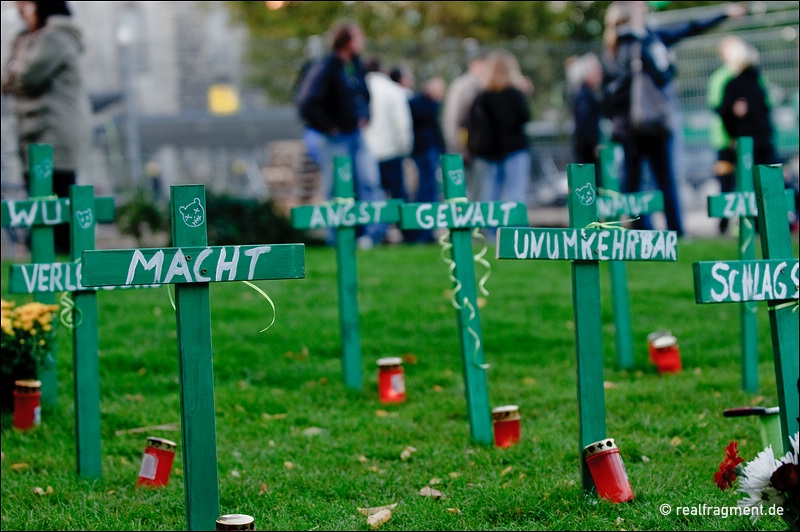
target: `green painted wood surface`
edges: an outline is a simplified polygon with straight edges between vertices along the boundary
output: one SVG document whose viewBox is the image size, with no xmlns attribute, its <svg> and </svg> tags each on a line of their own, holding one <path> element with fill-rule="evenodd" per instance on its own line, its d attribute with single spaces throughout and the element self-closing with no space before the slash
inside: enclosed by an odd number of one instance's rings
<svg viewBox="0 0 800 532">
<path fill-rule="evenodd" d="M 351 226 L 341 226 L 336 229 L 336 241 L 337 281 L 340 335 L 342 343 L 342 373 L 345 386 L 354 390 L 361 390 L 363 382 L 363 366 L 362 361 L 356 261 L 356 245 L 355 228 Z M 334 173 L 333 196 L 338 201 L 350 201 L 354 196 L 354 184 L 351 158 L 344 156 L 336 156 L 333 161 L 334 165 Z M 399 216 L 399 207 L 396 203 L 391 210 L 393 215 Z"/>
<path fill-rule="evenodd" d="M 48 144 L 29 144 L 28 149 L 28 171 L 30 179 L 30 185 L 29 196 L 34 197 L 46 197 L 52 195 L 53 191 L 52 183 L 53 169 L 53 147 Z M 53 409 L 57 406 L 58 398 L 57 365 L 57 344 L 53 341 L 51 349 L 38 369 L 38 377 L 41 382 L 41 406 L 45 411 Z M 52 226 L 35 226 L 30 229 L 31 245 L 31 263 L 51 263 L 55 261 L 54 234 Z M 34 296 L 34 300 L 46 304 L 56 304 L 55 293 L 41 293 Z"/>
<path fill-rule="evenodd" d="M 401 220 L 402 229 L 471 228 L 477 227 L 486 228 L 494 228 L 504 226 L 528 226 L 527 208 L 524 204 L 515 202 L 448 202 L 444 203 L 412 203 L 402 205 Z"/>
<path fill-rule="evenodd" d="M 497 258 L 507 259 L 571 260 L 584 261 L 677 261 L 677 234 L 672 231 L 650 231 L 626 230 L 619 228 L 499 228 L 498 233 Z"/>
<path fill-rule="evenodd" d="M 587 465 L 583 457 L 583 449 L 590 444 L 606 438 L 601 309 L 599 272 L 599 263 L 595 261 L 573 261 L 572 266 L 572 291 L 575 331 L 577 367 L 579 426 L 579 448 L 583 488 L 588 491 L 594 489 L 594 483 Z M 595 186 L 594 170 L 593 165 L 570 164 L 567 168 L 569 189 L 568 206 L 571 227 L 584 227 L 597 221 L 597 209 L 592 192 Z"/>
<path fill-rule="evenodd" d="M 98 313 L 97 296 L 94 290 L 72 292 L 74 307 L 72 314 L 73 336 L 73 352 L 76 450 L 77 454 L 77 468 L 79 476 L 89 478 L 100 478 L 102 474 L 100 387 L 99 368 Z M 73 261 L 80 259 L 82 251 L 95 248 L 95 200 L 92 186 L 72 186 L 70 191 L 71 215 L 70 225 L 71 239 L 71 257 Z"/>
<path fill-rule="evenodd" d="M 693 263 L 696 303 L 706 303 L 749 302 L 790 299 L 797 299 L 798 267 L 798 259 L 773 259 L 769 260 L 703 261 Z"/>
<path fill-rule="evenodd" d="M 791 449 L 789 437 L 798 431 L 799 399 L 798 394 L 799 364 L 799 324 L 797 307 L 782 301 L 770 301 L 769 314 L 781 423 L 784 441 L 784 453 Z M 761 236 L 762 257 L 769 260 L 793 258 L 792 236 L 790 232 L 784 201 L 784 189 L 783 170 L 781 165 L 760 165 L 755 167 L 755 187 L 757 198 Z M 794 305 L 798 304 L 795 298 Z"/>
<path fill-rule="evenodd" d="M 214 397 L 209 288 L 207 283 L 175 284 L 175 296 L 179 359 L 182 444 L 187 521 L 189 530 L 210 530 L 215 528 L 216 519 L 219 515 L 219 498 Z M 207 243 L 207 222 L 205 216 L 205 191 L 202 185 L 172 186 L 170 210 L 172 243 L 177 247 L 205 247 Z M 84 266 L 88 275 L 88 262 Z"/>
<path fill-rule="evenodd" d="M 468 415 L 472 440 L 484 445 L 491 445 L 493 441 L 493 432 L 489 399 L 479 311 L 477 301 L 477 289 L 472 244 L 472 236 L 470 227 L 450 227 L 451 257 L 455 264 L 453 274 L 460 284 L 460 289 L 453 296 L 459 307 L 456 311 L 458 322 Z M 461 156 L 456 154 L 444 154 L 441 159 L 444 195 L 448 201 L 466 199 L 465 173 Z"/>
<path fill-rule="evenodd" d="M 78 290 L 116 290 L 160 287 L 162 284 L 89 287 L 82 284 L 81 263 L 65 262 L 57 262 L 46 264 L 12 264 L 9 273 L 9 293 L 16 294 L 28 294 L 67 291 L 72 292 Z"/>
<path fill-rule="evenodd" d="M 758 343 L 756 311 L 757 307 L 751 302 L 743 302 L 739 307 L 742 364 L 741 369 L 741 378 L 743 391 L 754 393 L 759 389 L 758 367 Z M 752 194 L 754 207 L 755 199 L 753 172 L 753 139 L 749 137 L 740 137 L 736 142 L 737 163 L 736 168 L 736 188 L 738 192 Z M 755 229 L 750 220 L 750 216 L 757 216 L 757 207 L 756 212 L 749 216 L 744 214 L 739 216 L 739 233 L 738 237 L 739 259 L 744 260 L 756 260 L 755 243 Z M 794 203 L 793 193 L 790 202 Z"/>
<path fill-rule="evenodd" d="M 293 207 L 291 211 L 291 222 L 294 227 L 300 229 L 317 229 L 347 227 L 377 223 L 398 223 L 400 219 L 400 207 L 402 201 L 394 200 L 367 202 L 363 201 L 353 201 L 353 193 L 349 196 L 335 196 L 338 200 L 350 198 L 350 201 L 339 201 L 335 200 L 321 205 L 308 205 Z"/>
<path fill-rule="evenodd" d="M 663 194 L 659 191 L 651 191 L 620 194 L 618 178 L 616 188 L 610 183 L 605 181 L 607 175 L 603 175 L 605 192 L 597 196 L 596 200 L 599 219 L 604 220 L 618 219 L 623 216 L 634 217 L 663 211 Z"/>
<path fill-rule="evenodd" d="M 630 310 L 630 302 L 625 263 L 621 261 L 610 261 L 609 266 L 609 272 L 611 285 L 612 307 L 614 318 L 615 334 L 616 361 L 618 369 L 632 369 L 634 365 L 634 356 L 632 336 L 632 324 Z M 600 160 L 603 186 L 608 192 L 611 198 L 627 198 L 620 193 L 620 183 L 618 168 L 614 157 L 615 149 L 612 145 L 601 149 L 599 156 Z M 606 216 L 609 221 L 617 221 L 623 216 L 631 216 L 632 211 L 626 212 L 622 209 L 607 210 L 600 207 L 605 197 L 601 194 L 598 198 L 598 217 L 602 219 Z M 663 195 L 660 199 L 663 210 Z M 611 211 L 613 214 L 604 214 Z"/>
<path fill-rule="evenodd" d="M 195 246 L 180 246 L 173 248 L 160 248 L 96 251 L 87 251 L 83 256 L 82 282 L 86 287 L 124 285 L 191 284 L 201 282 L 250 281 L 256 279 L 298 279 L 304 277 L 304 246 L 300 244 L 275 244 L 271 245 L 220 246 L 199 247 Z"/>
<path fill-rule="evenodd" d="M 2 227 L 28 228 L 43 225 L 56 225 L 69 222 L 70 208 L 70 200 L 67 198 L 46 199 L 4 200 L 0 203 L 0 218 Z M 115 218 L 115 207 L 113 198 L 109 197 L 95 198 L 95 207 L 93 211 L 96 223 L 112 223 Z"/>
<path fill-rule="evenodd" d="M 758 214 L 755 192 L 750 189 L 724 193 L 717 195 L 708 197 L 707 202 L 708 216 L 715 218 L 733 218 L 742 217 L 755 218 Z M 792 190 L 786 189 L 785 193 L 786 207 L 788 211 L 793 211 L 795 206 L 795 198 Z M 737 166 L 737 174 L 741 164 L 740 162 Z M 752 173 L 752 164 L 750 170 Z"/>
</svg>

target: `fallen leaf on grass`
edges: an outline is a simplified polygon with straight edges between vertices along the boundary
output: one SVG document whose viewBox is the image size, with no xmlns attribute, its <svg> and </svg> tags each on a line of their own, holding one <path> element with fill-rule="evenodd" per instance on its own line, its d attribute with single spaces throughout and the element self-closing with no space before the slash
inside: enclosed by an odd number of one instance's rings
<svg viewBox="0 0 800 532">
<path fill-rule="evenodd" d="M 237 404 L 234 407 L 236 411 L 242 413 L 246 412 L 246 410 L 243 405 Z"/>
<path fill-rule="evenodd" d="M 266 483 L 261 483 L 260 490 L 258 494 L 259 496 L 265 494 L 268 490 Z"/>
<path fill-rule="evenodd" d="M 268 443 L 269 447 L 275 448 L 275 444 L 274 440 L 269 440 Z"/>
<path fill-rule="evenodd" d="M 682 441 L 680 437 L 679 436 L 674 436 L 670 442 L 670 445 L 673 447 L 677 447 Z"/>
<path fill-rule="evenodd" d="M 294 468 L 294 464 L 293 463 L 289 461 L 285 461 L 284 464 L 285 469 L 290 470 Z"/>
<path fill-rule="evenodd" d="M 308 437 L 312 437 L 317 436 L 323 434 L 324 430 L 324 429 L 317 427 L 309 427 L 305 429 L 304 429 L 302 433 L 306 436 Z"/>
<path fill-rule="evenodd" d="M 604 381 L 604 389 L 612 389 L 617 387 L 617 384 L 611 381 Z"/>
<path fill-rule="evenodd" d="M 114 495 L 116 492 L 116 490 L 109 490 L 107 493 L 107 495 Z"/>
<path fill-rule="evenodd" d="M 52 494 L 54 491 L 52 487 L 53 486 L 47 486 L 47 489 L 45 490 L 40 487 L 36 486 L 33 491 L 39 496 L 43 496 L 47 494 Z"/>
<path fill-rule="evenodd" d="M 396 417 L 399 415 L 398 412 L 390 412 L 386 410 L 380 409 L 375 411 L 375 415 L 378 417 Z"/>
<path fill-rule="evenodd" d="M 488 302 L 486 298 L 478 296 L 477 301 L 477 305 L 479 309 L 481 309 L 485 308 Z"/>
<path fill-rule="evenodd" d="M 240 478 L 241 476 L 240 472 L 239 472 L 236 470 L 232 470 L 231 472 L 231 476 L 232 476 L 235 478 Z"/>
<path fill-rule="evenodd" d="M 401 460 L 405 461 L 409 459 L 413 453 L 414 453 L 418 450 L 412 446 L 408 446 L 401 452 L 400 456 Z"/>
<path fill-rule="evenodd" d="M 414 365 L 418 363 L 418 359 L 416 355 L 412 353 L 407 353 L 402 356 L 404 363 L 410 365 Z"/>
<path fill-rule="evenodd" d="M 387 510 L 390 511 L 396 507 L 398 503 L 395 503 L 378 507 L 362 508 L 357 508 L 358 511 L 364 515 L 369 517 L 381 511 Z"/>
<path fill-rule="evenodd" d="M 125 399 L 129 401 L 144 401 L 144 396 L 140 394 L 125 394 Z"/>
<path fill-rule="evenodd" d="M 361 455 L 357 457 L 358 461 L 362 463 L 366 463 L 368 462 L 368 458 L 366 456 L 362 455 Z"/>
<path fill-rule="evenodd" d="M 142 376 L 146 374 L 147 370 L 144 366 L 137 371 L 137 375 L 140 376 Z"/>
<path fill-rule="evenodd" d="M 434 385 L 432 388 L 434 392 L 441 392 L 445 389 L 442 386 L 438 385 Z"/>
<path fill-rule="evenodd" d="M 262 414 L 262 419 L 267 420 L 275 420 L 284 419 L 287 417 L 287 413 L 271 414 L 265 412 L 263 413 Z"/>
<path fill-rule="evenodd" d="M 443 495 L 440 491 L 430 487 L 431 486 L 426 486 L 419 490 L 419 495 L 432 498 L 437 500 L 443 497 Z"/>
<path fill-rule="evenodd" d="M 377 528 L 379 527 L 390 519 L 392 514 L 390 510 L 383 509 L 372 515 L 368 516 L 367 521 L 371 528 Z"/>
<path fill-rule="evenodd" d="M 11 469 L 14 470 L 23 470 L 29 468 L 29 464 L 27 463 L 15 463 L 17 464 L 12 464 Z"/>
<path fill-rule="evenodd" d="M 525 377 L 523 380 L 523 384 L 527 385 L 528 386 L 533 386 L 537 384 L 537 380 L 535 378 L 531 377 Z"/>
<path fill-rule="evenodd" d="M 509 466 L 503 470 L 500 474 L 500 476 L 503 476 L 511 472 L 513 468 L 513 466 Z"/>
<path fill-rule="evenodd" d="M 447 508 L 447 512 L 452 514 L 459 515 L 461 514 L 461 510 L 459 508 L 455 507 L 456 508 Z"/>
<path fill-rule="evenodd" d="M 428 484 L 432 486 L 435 485 L 441 484 L 442 483 L 442 479 L 433 477 L 435 478 L 433 478 L 431 479 Z"/>
<path fill-rule="evenodd" d="M 243 389 L 247 388 L 249 385 L 249 383 L 245 380 L 238 380 L 237 383 L 238 388 Z"/>
<path fill-rule="evenodd" d="M 650 462 L 650 458 L 647 456 L 642 454 L 641 459 L 643 463 L 648 463 Z"/>
<path fill-rule="evenodd" d="M 764 401 L 764 397 L 760 395 L 752 399 L 751 404 L 751 406 L 755 406 L 763 402 Z"/>
<path fill-rule="evenodd" d="M 460 473 L 458 472 L 450 472 L 449 474 L 450 478 L 455 479 L 459 477 L 460 475 Z"/>
</svg>

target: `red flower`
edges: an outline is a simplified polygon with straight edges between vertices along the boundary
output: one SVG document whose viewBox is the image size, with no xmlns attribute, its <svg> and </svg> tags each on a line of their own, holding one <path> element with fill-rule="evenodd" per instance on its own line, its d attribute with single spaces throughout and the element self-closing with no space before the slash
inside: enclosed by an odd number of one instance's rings
<svg viewBox="0 0 800 532">
<path fill-rule="evenodd" d="M 777 468 L 770 478 L 770 481 L 775 489 L 784 492 L 797 489 L 800 485 L 800 466 L 792 463 L 785 463 Z"/>
<path fill-rule="evenodd" d="M 743 462 L 744 460 L 738 456 L 738 446 L 736 441 L 731 441 L 729 445 L 725 448 L 726 456 L 720 465 L 718 471 L 714 475 L 714 480 L 717 485 L 722 491 L 732 486 L 737 477 L 737 466 Z"/>
</svg>

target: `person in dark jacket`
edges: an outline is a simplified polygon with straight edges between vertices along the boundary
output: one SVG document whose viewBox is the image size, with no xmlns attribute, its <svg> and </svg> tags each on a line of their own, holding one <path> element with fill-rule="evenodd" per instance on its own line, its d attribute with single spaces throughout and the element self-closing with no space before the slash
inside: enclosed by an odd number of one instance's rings
<svg viewBox="0 0 800 532">
<path fill-rule="evenodd" d="M 323 191 L 329 197 L 332 193 L 334 156 L 351 156 L 356 200 L 377 201 L 386 199 L 380 184 L 380 176 L 377 162 L 366 145 L 362 133 L 370 118 L 370 95 L 365 79 L 365 70 L 360 57 L 366 43 L 361 27 L 352 22 L 342 21 L 334 24 L 331 30 L 331 52 L 324 58 L 313 65 L 303 80 L 297 99 L 300 114 L 309 127 L 323 134 L 325 138 L 320 162 Z M 365 249 L 382 242 L 386 232 L 385 224 L 372 224 L 365 227 L 358 226 L 357 231 L 360 235 L 358 241 L 359 247 Z"/>
<path fill-rule="evenodd" d="M 648 4 L 642 1 L 616 1 L 611 4 L 606 12 L 605 21 L 603 68 L 604 72 L 603 87 L 604 112 L 613 122 L 612 140 L 621 144 L 625 154 L 625 164 L 622 187 L 623 192 L 638 192 L 642 186 L 642 163 L 647 161 L 663 197 L 667 228 L 683 236 L 684 232 L 678 191 L 675 180 L 675 130 L 663 136 L 637 135 L 631 131 L 629 119 L 632 72 L 631 66 L 639 52 L 642 69 L 665 94 L 672 110 L 673 124 L 679 123 L 679 109 L 676 89 L 673 83 L 676 70 L 668 49 L 683 39 L 706 31 L 728 18 L 742 16 L 747 10 L 739 4 L 728 4 L 723 13 L 704 20 L 696 20 L 665 28 L 654 29 L 647 26 Z M 634 224 L 638 229 L 652 229 L 649 218 L 644 216 Z"/>
<path fill-rule="evenodd" d="M 414 138 L 412 156 L 418 170 L 418 185 L 414 198 L 414 202 L 421 203 L 437 202 L 440 198 L 438 183 L 439 162 L 445 146 L 439 117 L 441 104 L 447 86 L 443 78 L 435 77 L 424 82 L 420 90 L 409 102 L 412 117 Z M 410 236 L 405 240 L 412 242 L 427 243 L 434 240 L 433 233 L 430 229 L 416 232 L 416 237 Z"/>
<path fill-rule="evenodd" d="M 69 197 L 70 186 L 76 183 L 78 171 L 88 153 L 90 138 L 89 118 L 91 113 L 89 97 L 85 90 L 80 65 L 80 58 L 84 50 L 83 37 L 80 29 L 73 21 L 67 2 L 51 1 L 24 1 L 15 3 L 26 26 L 14 39 L 8 59 L 2 71 L 2 91 L 15 97 L 13 106 L 16 119 L 19 154 L 25 170 L 24 177 L 29 190 L 30 177 L 27 172 L 28 145 L 36 143 L 49 144 L 53 146 L 53 192 L 60 197 Z M 69 225 L 61 224 L 54 227 L 55 251 L 60 254 L 70 254 Z"/>
<path fill-rule="evenodd" d="M 510 201 L 526 203 L 528 195 L 531 165 L 531 156 L 529 143 L 524 126 L 532 119 L 526 96 L 522 89 L 526 84 L 526 80 L 522 77 L 517 60 L 510 52 L 500 49 L 490 52 L 487 57 L 486 82 L 483 91 L 478 94 L 473 105 L 483 105 L 489 119 L 492 143 L 486 152 L 475 155 L 488 163 L 482 190 L 482 201 Z"/>
<path fill-rule="evenodd" d="M 600 127 L 601 111 L 601 101 L 598 93 L 601 86 L 603 78 L 602 66 L 598 57 L 593 53 L 587 53 L 573 61 L 568 67 L 568 76 L 572 91 L 570 97 L 570 106 L 573 114 L 574 128 L 572 139 L 573 156 L 576 163 L 595 165 L 597 187 L 602 187 L 602 175 L 599 164 L 599 148 L 601 137 Z"/>
</svg>

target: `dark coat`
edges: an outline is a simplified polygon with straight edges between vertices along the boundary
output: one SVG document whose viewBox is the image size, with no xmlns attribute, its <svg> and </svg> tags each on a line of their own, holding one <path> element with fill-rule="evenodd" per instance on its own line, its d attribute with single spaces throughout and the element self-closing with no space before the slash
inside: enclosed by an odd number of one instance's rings
<svg viewBox="0 0 800 532">
<path fill-rule="evenodd" d="M 759 80 L 759 73 L 757 69 L 751 66 L 729 81 L 724 90 L 721 104 L 717 107 L 716 111 L 721 117 L 727 133 L 732 139 L 745 136 L 753 137 L 754 146 L 771 142 L 773 129 L 770 118 L 770 110 L 766 93 Z M 742 117 L 736 116 L 733 111 L 734 104 L 740 99 L 747 100 L 747 113 Z"/>
<path fill-rule="evenodd" d="M 517 88 L 508 88 L 500 91 L 485 91 L 479 94 L 477 98 L 482 98 L 491 123 L 493 142 L 492 148 L 481 157 L 491 161 L 500 161 L 510 154 L 528 148 L 529 143 L 525 130 L 525 126 L 531 119 L 531 114 L 525 95 Z"/>
<path fill-rule="evenodd" d="M 439 120 L 440 102 L 437 101 L 424 94 L 420 93 L 414 96 L 409 102 L 412 117 L 414 142 L 413 147 L 413 153 L 416 154 L 422 153 L 433 147 L 437 148 L 440 152 L 444 152 L 444 140 Z"/>
<path fill-rule="evenodd" d="M 327 134 L 337 132 L 350 133 L 357 130 L 359 122 L 362 118 L 368 120 L 370 95 L 365 79 L 365 70 L 359 58 L 355 56 L 351 64 L 346 65 L 338 55 L 331 53 L 325 58 L 312 66 L 303 79 L 297 99 L 298 107 L 302 118 L 310 127 Z"/>
<path fill-rule="evenodd" d="M 573 145 L 575 155 L 581 159 L 575 162 L 584 163 L 590 163 L 594 162 L 593 152 L 600 142 L 600 129 L 599 125 L 601 112 L 600 100 L 592 89 L 586 85 L 581 85 L 572 98 L 572 109 L 574 122 Z"/>
</svg>

